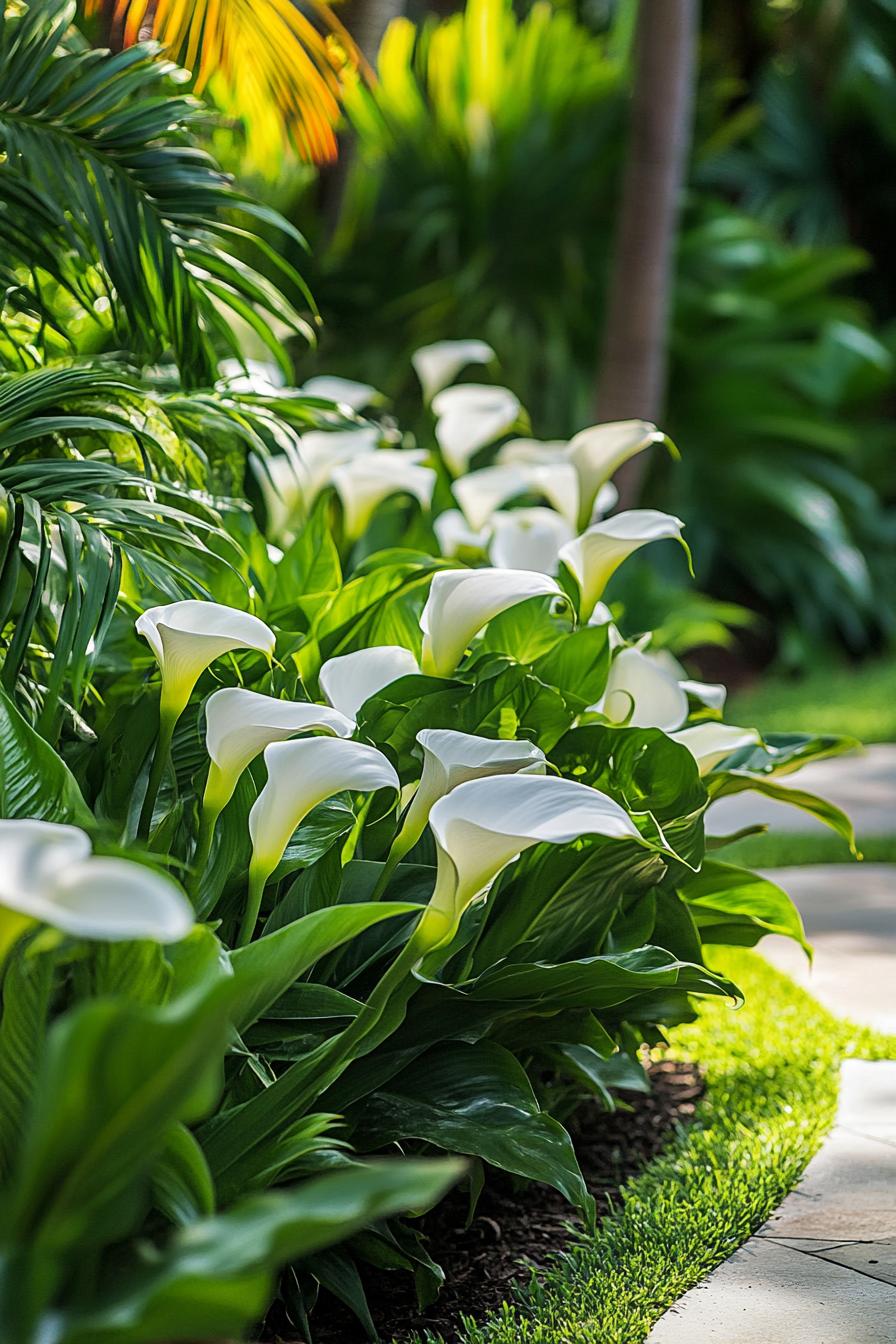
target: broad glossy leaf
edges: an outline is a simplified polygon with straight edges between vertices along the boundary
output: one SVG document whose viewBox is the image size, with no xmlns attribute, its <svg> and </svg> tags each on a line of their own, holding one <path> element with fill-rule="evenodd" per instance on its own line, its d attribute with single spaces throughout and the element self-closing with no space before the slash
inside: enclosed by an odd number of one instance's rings
<svg viewBox="0 0 896 1344">
<path fill-rule="evenodd" d="M 679 894 L 688 903 L 704 942 L 753 946 L 766 934 L 773 933 L 792 938 L 809 952 L 802 920 L 798 909 L 782 887 L 766 878 L 746 869 L 714 860 L 706 860 L 700 872 L 678 887 Z"/>
<path fill-rule="evenodd" d="M 93 818 L 73 776 L 61 758 L 37 732 L 28 724 L 4 690 L 0 689 L 0 818 L 32 818 L 89 827 L 93 824 Z"/>
<path fill-rule="evenodd" d="M 492 1042 L 451 1042 L 428 1052 L 364 1103 L 353 1138 L 363 1148 L 415 1137 L 453 1152 L 479 1157 L 492 1165 L 553 1186 L 583 1210 L 592 1206 L 568 1135 L 561 1125 L 541 1110 L 525 1072 L 510 1053 Z"/>
<path fill-rule="evenodd" d="M 774 800 L 794 806 L 814 816 L 845 839 L 854 856 L 858 854 L 853 824 L 845 812 L 833 803 L 812 793 L 794 788 L 762 775 L 740 774 L 727 770 L 721 777 L 722 782 L 712 796 L 717 798 L 746 791 L 754 791 Z"/>
</svg>

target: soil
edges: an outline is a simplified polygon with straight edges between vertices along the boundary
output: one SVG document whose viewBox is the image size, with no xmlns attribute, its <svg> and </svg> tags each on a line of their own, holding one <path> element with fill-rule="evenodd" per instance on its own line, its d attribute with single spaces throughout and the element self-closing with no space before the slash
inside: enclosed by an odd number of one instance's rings
<svg viewBox="0 0 896 1344">
<path fill-rule="evenodd" d="M 423 1314 L 418 1310 L 410 1274 L 362 1272 L 372 1315 L 382 1339 L 399 1344 L 428 1330 L 455 1344 L 462 1316 L 480 1319 L 495 1311 L 508 1298 L 576 1235 L 576 1215 L 561 1195 L 550 1188 L 515 1182 L 503 1173 L 490 1172 L 471 1226 L 467 1226 L 467 1194 L 463 1189 L 453 1192 L 422 1221 L 431 1256 L 445 1269 L 446 1281 L 440 1297 Z M 618 1201 L 621 1186 L 659 1154 L 676 1127 L 689 1122 L 704 1086 L 698 1069 L 672 1060 L 651 1064 L 652 1093 L 621 1093 L 628 1108 L 608 1115 L 596 1102 L 583 1105 L 568 1124 L 587 1184 L 597 1202 L 599 1218 L 606 1215 Z M 353 1315 L 323 1294 L 313 1317 L 314 1344 L 365 1344 L 366 1336 Z M 292 1344 L 303 1344 L 288 1334 L 279 1338 Z"/>
</svg>

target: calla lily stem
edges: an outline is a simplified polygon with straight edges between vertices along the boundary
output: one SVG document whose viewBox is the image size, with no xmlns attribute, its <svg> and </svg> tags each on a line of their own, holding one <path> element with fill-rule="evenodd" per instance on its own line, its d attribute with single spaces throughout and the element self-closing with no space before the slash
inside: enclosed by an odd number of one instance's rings
<svg viewBox="0 0 896 1344">
<path fill-rule="evenodd" d="M 138 837 L 146 839 L 149 835 L 156 801 L 161 784 L 170 761 L 171 749 L 174 731 L 179 715 L 163 708 L 160 713 L 159 734 L 138 824 Z"/>
</svg>

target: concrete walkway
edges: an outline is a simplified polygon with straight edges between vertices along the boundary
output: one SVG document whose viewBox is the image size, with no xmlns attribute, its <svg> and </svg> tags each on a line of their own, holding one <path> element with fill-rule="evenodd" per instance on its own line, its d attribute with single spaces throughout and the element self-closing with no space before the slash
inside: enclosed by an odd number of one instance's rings
<svg viewBox="0 0 896 1344">
<path fill-rule="evenodd" d="M 836 1127 L 794 1191 L 761 1230 L 696 1288 L 690 1291 L 662 1318 L 649 1337 L 649 1344 L 893 1344 L 896 1339 L 896 1063 L 849 1062 L 844 1065 L 840 1108 Z"/>
<path fill-rule="evenodd" d="M 799 1185 L 761 1230 L 668 1312 L 651 1332 L 648 1344 L 896 1344 L 896 1062 L 845 1062 L 836 1125 Z M 816 957 L 811 969 L 803 953 L 787 939 L 765 938 L 760 950 L 837 1014 L 896 1034 L 896 865 L 850 864 L 785 869 L 767 874 L 790 892 L 801 911 Z M 864 756 L 847 757 L 805 768 L 793 783 L 834 801 L 851 815 L 860 836 L 896 832 L 896 747 L 874 747 Z M 798 811 L 745 793 L 713 807 L 709 830 L 719 835 L 761 820 L 790 831 L 806 832 L 820 826 Z"/>
</svg>

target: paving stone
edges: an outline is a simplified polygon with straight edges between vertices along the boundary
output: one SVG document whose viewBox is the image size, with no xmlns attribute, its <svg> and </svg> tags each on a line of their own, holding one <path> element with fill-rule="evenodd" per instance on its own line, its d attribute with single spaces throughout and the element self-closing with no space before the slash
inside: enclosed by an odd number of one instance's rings
<svg viewBox="0 0 896 1344">
<path fill-rule="evenodd" d="M 857 1242 L 815 1252 L 822 1259 L 860 1272 L 880 1281 L 896 1286 L 896 1241 L 891 1240 L 879 1242 Z M 894 1319 L 894 1333 L 896 1333 L 896 1319 Z"/>
<path fill-rule="evenodd" d="M 874 1061 L 848 1060 L 843 1063 L 841 1077 L 841 1092 L 837 1120 L 839 1126 L 873 1138 L 896 1139 L 896 1061 Z"/>
<path fill-rule="evenodd" d="M 829 1010 L 883 1031 L 896 1033 L 896 865 L 880 864 L 818 865 L 770 871 L 767 875 L 789 892 L 801 912 L 816 956 L 812 966 L 793 941 L 772 936 L 763 940 L 759 949 L 771 962 L 813 993 Z M 890 1122 L 896 1121 L 896 1104 L 890 1108 Z"/>
<path fill-rule="evenodd" d="M 896 1236 L 896 1148 L 887 1143 L 837 1127 L 810 1163 L 797 1189 L 788 1196 L 763 1229 L 770 1236 L 827 1238 L 831 1242 L 854 1240 L 881 1240 Z"/>
<path fill-rule="evenodd" d="M 781 777 L 778 782 L 826 797 L 848 813 L 860 835 L 888 835 L 896 829 L 896 743 L 869 747 L 866 751 L 808 765 L 792 777 Z M 707 828 L 711 834 L 728 834 L 748 825 L 766 823 L 779 830 L 801 833 L 827 830 L 822 824 L 800 809 L 765 798 L 758 794 L 746 792 L 717 801 L 707 812 Z"/>
<path fill-rule="evenodd" d="M 651 1344 L 893 1344 L 896 1327 L 896 1287 L 840 1265 L 769 1240 L 754 1238 L 714 1272 L 705 1284 L 688 1292 L 657 1324 L 648 1339 Z"/>
</svg>

